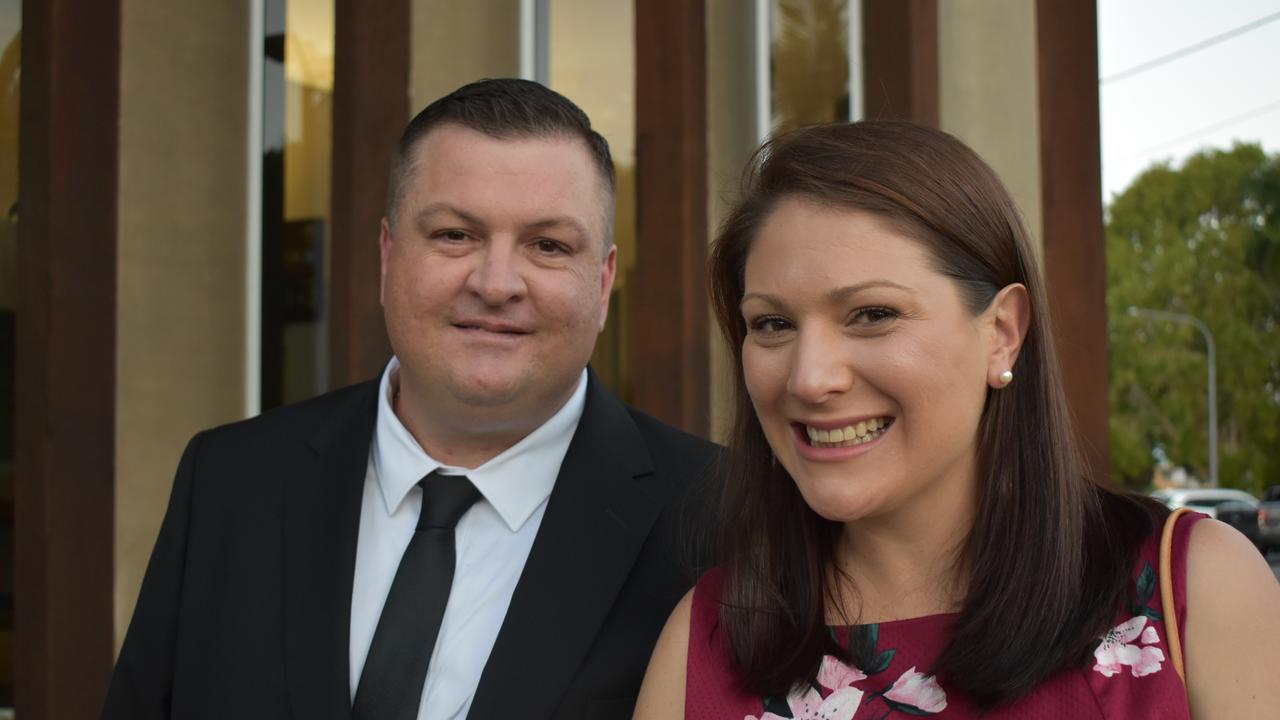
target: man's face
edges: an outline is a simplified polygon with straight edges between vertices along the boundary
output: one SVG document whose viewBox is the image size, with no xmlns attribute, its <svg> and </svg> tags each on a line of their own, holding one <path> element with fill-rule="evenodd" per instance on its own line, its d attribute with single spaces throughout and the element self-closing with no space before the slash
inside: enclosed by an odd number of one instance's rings
<svg viewBox="0 0 1280 720">
<path fill-rule="evenodd" d="M 489 433 L 531 429 L 553 414 L 570 395 L 604 324 L 615 268 L 615 248 L 604 249 L 607 191 L 583 140 L 563 136 L 499 139 L 460 126 L 446 125 L 431 130 L 417 145 L 397 217 L 383 221 L 381 240 L 381 298 L 391 344 L 401 363 L 400 392 L 411 413 L 425 414 L 434 423 L 450 423 L 454 432 Z"/>
</svg>

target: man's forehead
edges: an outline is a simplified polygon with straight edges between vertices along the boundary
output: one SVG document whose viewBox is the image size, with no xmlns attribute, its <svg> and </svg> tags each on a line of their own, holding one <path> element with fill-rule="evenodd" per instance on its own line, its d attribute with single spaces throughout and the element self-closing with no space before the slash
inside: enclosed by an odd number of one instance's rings
<svg viewBox="0 0 1280 720">
<path fill-rule="evenodd" d="M 439 202 L 453 195 L 449 190 L 458 189 L 456 172 L 483 177 L 486 165 L 471 162 L 472 158 L 496 163 L 495 172 L 505 162 L 511 170 L 519 165 L 515 158 L 538 160 L 539 155 L 568 160 L 569 167 L 562 169 L 576 175 L 580 170 L 591 178 L 590 202 L 603 212 L 591 212 L 595 217 L 574 219 L 579 228 L 588 228 L 590 236 L 601 232 L 606 240 L 610 235 L 614 201 L 607 180 L 597 167 L 584 140 L 566 133 L 496 136 L 454 123 L 445 123 L 427 132 L 414 147 L 406 184 L 412 196 L 400 212 L 409 211 L 412 220 L 422 221 L 425 210 L 440 210 Z M 553 173 L 546 184 L 546 188 L 563 187 L 564 174 Z M 542 162 L 531 162 L 519 170 L 546 171 L 550 167 Z M 467 211 L 466 207 L 454 202 L 451 209 Z M 522 154 L 522 148 L 533 150 L 531 155 Z M 597 222 L 603 223 L 599 229 L 592 227 Z M 510 198 L 517 205 L 521 198 Z M 550 219 L 549 214 L 538 221 Z"/>
<path fill-rule="evenodd" d="M 413 152 L 414 162 L 421 162 L 445 148 L 462 151 L 488 149 L 504 146 L 510 149 L 521 147 L 537 146 L 556 153 L 582 160 L 591 165 L 591 153 L 584 139 L 565 132 L 550 131 L 546 132 L 509 132 L 491 133 L 448 121 L 431 129 L 416 143 Z"/>
</svg>

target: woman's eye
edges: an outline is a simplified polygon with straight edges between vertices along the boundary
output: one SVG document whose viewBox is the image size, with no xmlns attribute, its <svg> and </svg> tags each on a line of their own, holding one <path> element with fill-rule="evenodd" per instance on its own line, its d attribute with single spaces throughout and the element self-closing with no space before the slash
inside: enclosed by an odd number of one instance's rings
<svg viewBox="0 0 1280 720">
<path fill-rule="evenodd" d="M 879 325 L 884 324 L 897 317 L 897 313 L 890 309 L 882 307 L 868 307 L 857 310 L 854 314 L 854 318 L 855 322 L 866 325 Z"/>
<path fill-rule="evenodd" d="M 761 316 L 750 321 L 748 325 L 751 332 L 763 334 L 775 334 L 789 329 L 790 323 L 782 317 L 776 316 Z"/>
</svg>

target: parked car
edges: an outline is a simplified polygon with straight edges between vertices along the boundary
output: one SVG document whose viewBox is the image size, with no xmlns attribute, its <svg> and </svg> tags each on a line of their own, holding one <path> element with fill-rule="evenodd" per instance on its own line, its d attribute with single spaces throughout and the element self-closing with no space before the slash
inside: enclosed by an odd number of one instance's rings
<svg viewBox="0 0 1280 720">
<path fill-rule="evenodd" d="M 1228 500 L 1217 504 L 1214 509 L 1216 518 L 1238 530 L 1265 554 L 1265 550 L 1260 543 L 1260 509 L 1258 504 L 1237 500 Z"/>
<path fill-rule="evenodd" d="M 1172 509 L 1187 507 L 1217 518 L 1217 504 L 1232 501 L 1245 503 L 1257 508 L 1259 504 L 1254 496 L 1242 490 L 1223 488 L 1185 488 L 1154 491 L 1151 496 L 1159 500 Z"/>
<path fill-rule="evenodd" d="M 1189 488 L 1156 491 L 1150 495 L 1173 509 L 1187 507 L 1215 518 L 1234 527 L 1243 534 L 1265 554 L 1266 550 L 1263 543 L 1261 530 L 1262 518 L 1259 501 L 1249 493 L 1236 489 L 1214 488 Z M 1276 510 L 1280 510 L 1279 502 Z"/>
<path fill-rule="evenodd" d="M 1271 550 L 1280 550 L 1280 484 L 1269 488 L 1263 495 L 1263 500 L 1259 507 L 1259 534 L 1258 545 L 1265 554 Z"/>
</svg>

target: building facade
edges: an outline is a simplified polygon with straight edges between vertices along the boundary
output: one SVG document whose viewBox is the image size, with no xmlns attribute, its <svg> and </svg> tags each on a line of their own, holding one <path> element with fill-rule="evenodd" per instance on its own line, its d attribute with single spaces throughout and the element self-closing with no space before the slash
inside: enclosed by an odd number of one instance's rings
<svg viewBox="0 0 1280 720">
<path fill-rule="evenodd" d="M 727 431 L 731 374 L 705 298 L 705 253 L 750 152 L 775 129 L 816 122 L 897 117 L 941 127 L 974 147 L 1005 178 L 1042 250 L 1072 408 L 1096 471 L 1107 472 L 1107 372 L 1099 147 L 1096 7 L 1066 0 L 476 0 L 461 4 L 442 0 L 245 0 L 218 4 L 193 0 L 0 0 L 0 205 L 0 330 L 11 371 L 0 470 L 0 519 L 14 558 L 0 584 L 0 704 L 14 703 L 23 719 L 96 716 L 162 516 L 179 455 L 192 433 L 378 374 L 389 355 L 378 299 L 378 234 L 391 148 L 406 122 L 430 100 L 481 77 L 521 76 L 542 81 L 580 103 L 613 146 L 619 177 L 619 271 L 611 318 L 592 363 L 611 388 L 642 409 L 697 434 L 719 439 Z"/>
</svg>

